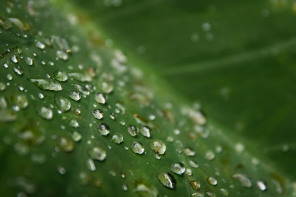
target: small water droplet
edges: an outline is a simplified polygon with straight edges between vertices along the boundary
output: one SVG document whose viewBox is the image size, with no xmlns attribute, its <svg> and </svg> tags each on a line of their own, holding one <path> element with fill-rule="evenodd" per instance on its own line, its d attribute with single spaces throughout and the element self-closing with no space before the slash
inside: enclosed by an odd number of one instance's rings
<svg viewBox="0 0 296 197">
<path fill-rule="evenodd" d="M 79 126 L 79 124 L 77 120 L 73 119 L 71 121 L 70 119 L 69 125 L 74 128 L 78 128 Z"/>
<path fill-rule="evenodd" d="M 267 188 L 264 182 L 262 181 L 257 181 L 256 186 L 257 184 L 257 186 L 261 191 L 265 191 Z"/>
<path fill-rule="evenodd" d="M 105 104 L 106 102 L 106 98 L 102 93 L 99 93 L 95 94 L 95 101 L 100 104 Z"/>
<path fill-rule="evenodd" d="M 211 24 L 207 22 L 206 22 L 202 24 L 202 29 L 205 31 L 210 31 L 211 27 Z"/>
<path fill-rule="evenodd" d="M 174 163 L 170 166 L 170 170 L 175 173 L 179 175 L 181 175 L 185 172 L 185 168 L 184 164 L 183 164 L 179 162 L 175 163 Z"/>
<path fill-rule="evenodd" d="M 60 59 L 65 61 L 68 60 L 68 54 L 66 52 L 59 50 L 56 52 L 57 57 Z"/>
<path fill-rule="evenodd" d="M 23 76 L 23 71 L 21 67 L 19 66 L 15 66 L 13 69 L 16 74 L 21 76 L 22 74 Z"/>
<path fill-rule="evenodd" d="M 183 152 L 186 156 L 195 156 L 195 151 L 193 149 L 189 148 L 185 148 L 184 147 Z"/>
<path fill-rule="evenodd" d="M 129 125 L 131 126 L 128 126 L 128 132 L 131 136 L 135 137 L 133 136 L 137 136 L 138 130 L 139 129 L 135 126 L 133 125 Z"/>
<path fill-rule="evenodd" d="M 85 73 L 71 73 L 67 74 L 70 75 L 68 76 L 80 82 L 88 82 L 92 81 L 92 78 L 88 72 L 83 72 Z"/>
<path fill-rule="evenodd" d="M 64 151 L 66 152 L 70 152 L 73 151 L 74 147 L 74 144 L 72 140 L 71 139 L 71 138 L 64 136 L 66 137 L 62 137 L 58 138 L 58 147 Z"/>
<path fill-rule="evenodd" d="M 71 102 L 67 99 L 63 97 L 56 97 L 55 102 L 56 100 L 56 103 L 62 112 L 66 112 L 70 110 L 71 108 Z"/>
<path fill-rule="evenodd" d="M 78 142 L 80 141 L 82 137 L 81 134 L 76 131 L 74 131 L 72 135 L 72 137 L 73 141 Z"/>
<path fill-rule="evenodd" d="M 110 133 L 110 130 L 108 125 L 101 123 L 103 124 L 99 124 L 98 126 L 98 130 L 101 135 L 106 136 Z"/>
<path fill-rule="evenodd" d="M 151 136 L 150 130 L 152 129 L 148 128 L 150 127 L 144 126 L 140 129 L 140 133 L 145 137 L 150 138 Z"/>
<path fill-rule="evenodd" d="M 217 185 L 218 182 L 217 181 L 214 177 L 208 177 L 207 180 L 208 183 L 214 186 Z"/>
<path fill-rule="evenodd" d="M 7 102 L 5 98 L 5 97 L 0 96 L 0 108 L 3 109 L 7 108 Z"/>
<path fill-rule="evenodd" d="M 124 140 L 123 139 L 123 135 L 119 133 L 117 133 L 113 135 L 111 141 L 117 144 L 121 144 Z"/>
<path fill-rule="evenodd" d="M 199 166 L 195 161 L 191 160 L 190 159 L 189 164 L 190 166 L 194 168 L 198 168 Z"/>
<path fill-rule="evenodd" d="M 27 95 L 22 94 L 20 95 L 18 95 L 14 97 L 14 101 L 16 104 L 18 106 L 23 109 L 27 107 L 29 104 L 28 100 L 26 96 Z"/>
<path fill-rule="evenodd" d="M 164 142 L 160 140 L 154 140 L 149 143 L 151 149 L 156 153 L 162 155 L 166 152 L 166 146 Z"/>
<path fill-rule="evenodd" d="M 39 41 L 36 42 L 36 47 L 43 50 L 44 48 L 45 50 L 45 44 Z"/>
<path fill-rule="evenodd" d="M 124 191 L 128 191 L 128 188 L 126 184 L 123 184 L 122 187 L 123 192 Z"/>
<path fill-rule="evenodd" d="M 0 91 L 4 91 L 6 88 L 6 87 L 5 83 L 1 82 L 0 83 Z"/>
<path fill-rule="evenodd" d="M 92 114 L 94 118 L 99 119 L 99 120 L 103 118 L 103 113 L 98 109 L 96 109 L 92 111 Z"/>
<path fill-rule="evenodd" d="M 168 188 L 173 189 L 176 187 L 176 181 L 174 177 L 169 173 L 161 172 L 163 173 L 158 174 L 158 176 L 157 176 L 161 184 Z"/>
<path fill-rule="evenodd" d="M 239 181 L 242 186 L 250 188 L 252 186 L 252 182 L 251 181 L 246 175 L 242 174 L 233 174 L 232 177 L 233 178 Z"/>
<path fill-rule="evenodd" d="M 226 189 L 222 188 L 221 187 L 220 191 L 223 196 L 229 196 L 229 193 Z"/>
<path fill-rule="evenodd" d="M 145 150 L 143 146 L 140 142 L 133 142 L 131 146 L 132 151 L 137 154 L 141 154 L 140 155 L 144 153 Z"/>
<path fill-rule="evenodd" d="M 103 82 L 99 84 L 100 87 L 104 93 L 108 94 L 112 92 L 114 88 L 113 84 L 109 82 Z"/>
<path fill-rule="evenodd" d="M 91 171 L 95 171 L 96 169 L 96 167 L 93 160 L 91 159 L 87 159 L 86 161 L 86 165 L 89 170 Z"/>
<path fill-rule="evenodd" d="M 48 79 L 44 80 L 46 79 L 31 79 L 32 82 L 39 88 L 45 90 L 57 91 L 61 91 L 62 90 L 62 86 L 57 82 L 53 80 Z"/>
<path fill-rule="evenodd" d="M 64 82 L 68 80 L 68 76 L 66 72 L 62 71 L 57 71 L 59 72 L 54 73 L 55 77 L 55 79 L 61 82 Z"/>
<path fill-rule="evenodd" d="M 204 197 L 204 194 L 199 192 L 196 192 L 192 194 L 192 197 Z"/>
<path fill-rule="evenodd" d="M 191 183 L 190 184 L 192 188 L 193 189 L 197 191 L 201 190 L 200 189 L 200 183 L 198 181 L 193 180 L 189 182 Z"/>
<path fill-rule="evenodd" d="M 25 61 L 27 65 L 32 66 L 34 63 L 32 58 L 28 57 L 27 57 Z"/>
<path fill-rule="evenodd" d="M 7 74 L 7 79 L 11 81 L 13 78 L 14 77 L 10 74 Z"/>
<path fill-rule="evenodd" d="M 38 111 L 38 114 L 43 118 L 49 120 L 53 118 L 53 111 L 49 108 L 45 107 L 41 107 Z"/>
<path fill-rule="evenodd" d="M 57 171 L 58 169 L 59 174 L 63 175 L 66 174 L 66 169 L 62 166 L 58 166 Z"/>
<path fill-rule="evenodd" d="M 14 63 L 18 63 L 18 59 L 16 55 L 12 55 L 14 56 L 11 56 L 11 61 Z"/>
<path fill-rule="evenodd" d="M 70 92 L 68 95 L 71 99 L 75 101 L 79 101 L 81 98 L 81 96 L 79 92 Z"/>
<path fill-rule="evenodd" d="M 208 160 L 213 160 L 215 157 L 215 155 L 213 151 L 207 151 L 205 155 L 205 158 Z"/>
<path fill-rule="evenodd" d="M 102 161 L 104 161 L 106 159 L 107 155 L 106 151 L 103 149 L 99 147 L 96 146 L 92 148 L 89 152 L 90 157 L 95 160 Z"/>
</svg>

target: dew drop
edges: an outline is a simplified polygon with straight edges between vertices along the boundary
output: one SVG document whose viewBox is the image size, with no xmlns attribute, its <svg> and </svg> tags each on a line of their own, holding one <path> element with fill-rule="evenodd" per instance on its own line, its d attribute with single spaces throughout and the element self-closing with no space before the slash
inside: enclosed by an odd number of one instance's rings
<svg viewBox="0 0 296 197">
<path fill-rule="evenodd" d="M 158 176 L 157 176 L 161 184 L 166 187 L 172 189 L 174 189 L 176 185 L 176 181 L 174 177 L 169 173 L 161 172 L 163 173 L 158 174 Z"/>
<path fill-rule="evenodd" d="M 6 88 L 6 87 L 5 83 L 1 82 L 0 83 L 0 91 L 4 91 Z"/>
<path fill-rule="evenodd" d="M 242 174 L 233 174 L 232 177 L 233 178 L 239 181 L 239 183 L 244 187 L 248 187 L 249 189 L 252 185 L 252 182 L 251 181 L 246 175 Z"/>
<path fill-rule="evenodd" d="M 57 71 L 59 72 L 53 73 L 55 74 L 55 78 L 57 81 L 64 82 L 68 80 L 68 76 L 66 72 L 62 71 Z"/>
<path fill-rule="evenodd" d="M 220 191 L 223 196 L 229 196 L 229 193 L 226 189 L 222 188 L 221 187 Z"/>
<path fill-rule="evenodd" d="M 16 74 L 20 76 L 23 75 L 23 71 L 21 67 L 19 66 L 15 66 L 13 69 Z"/>
<path fill-rule="evenodd" d="M 38 111 L 38 114 L 43 118 L 49 120 L 53 118 L 53 111 L 49 108 L 45 107 L 41 107 Z"/>
<path fill-rule="evenodd" d="M 135 137 L 133 136 L 137 136 L 138 130 L 139 129 L 135 126 L 133 125 L 129 125 L 131 126 L 128 126 L 128 132 L 131 136 Z"/>
<path fill-rule="evenodd" d="M 56 91 L 60 91 L 62 90 L 62 86 L 57 82 L 53 80 L 47 79 L 48 80 L 42 79 L 31 79 L 32 82 L 39 88 L 45 90 Z"/>
<path fill-rule="evenodd" d="M 89 170 L 91 171 L 95 171 L 96 169 L 96 167 L 93 160 L 91 159 L 87 159 L 86 161 L 86 165 Z"/>
<path fill-rule="evenodd" d="M 72 140 L 70 139 L 72 138 L 66 137 L 60 137 L 58 140 L 58 147 L 62 149 L 62 150 L 66 152 L 70 152 L 73 151 L 74 147 L 74 144 Z"/>
<path fill-rule="evenodd" d="M 74 128 L 78 128 L 79 126 L 79 124 L 77 120 L 73 119 L 71 121 L 70 119 L 69 125 Z"/>
<path fill-rule="evenodd" d="M 36 47 L 43 50 L 44 48 L 45 50 L 45 44 L 39 41 L 36 42 Z"/>
<path fill-rule="evenodd" d="M 80 141 L 82 137 L 81 134 L 76 131 L 74 131 L 72 135 L 72 137 L 73 141 L 78 142 Z"/>
<path fill-rule="evenodd" d="M 102 93 L 99 93 L 95 94 L 95 101 L 100 104 L 105 104 L 106 102 L 106 98 Z"/>
<path fill-rule="evenodd" d="M 86 73 L 69 73 L 68 75 L 74 79 L 80 82 L 88 82 L 92 81 L 92 77 L 90 76 L 88 72 L 84 72 Z"/>
<path fill-rule="evenodd" d="M 175 163 L 174 163 L 170 166 L 170 170 L 176 174 L 181 175 L 185 172 L 185 168 L 184 164 L 183 164 L 179 162 Z"/>
<path fill-rule="evenodd" d="M 11 61 L 14 63 L 18 63 L 18 60 L 16 55 L 12 55 L 14 56 L 11 56 Z"/>
<path fill-rule="evenodd" d="M 99 119 L 99 120 L 103 118 L 103 113 L 98 109 L 96 109 L 92 111 L 92 114 L 94 118 Z"/>
<path fill-rule="evenodd" d="M 121 144 L 124 140 L 123 139 L 123 135 L 119 133 L 117 133 L 113 135 L 111 141 L 117 144 Z"/>
<path fill-rule="evenodd" d="M 95 160 L 102 161 L 104 161 L 106 159 L 107 155 L 106 151 L 103 149 L 99 147 L 96 146 L 92 148 L 89 152 L 90 157 Z"/>
<path fill-rule="evenodd" d="M 189 164 L 190 166 L 194 168 L 198 168 L 199 166 L 195 161 L 191 160 L 190 159 Z"/>
<path fill-rule="evenodd" d="M 156 153 L 162 155 L 166 152 L 166 146 L 164 142 L 160 140 L 154 140 L 149 143 L 151 149 Z"/>
<path fill-rule="evenodd" d="M 62 166 L 58 166 L 57 171 L 58 169 L 59 174 L 63 175 L 66 174 L 66 169 Z"/>
<path fill-rule="evenodd" d="M 68 95 L 71 99 L 75 101 L 79 101 L 81 98 L 81 96 L 79 92 L 70 92 Z"/>
<path fill-rule="evenodd" d="M 217 185 L 218 182 L 217 181 L 214 177 L 208 177 L 207 180 L 208 183 L 214 186 Z"/>
<path fill-rule="evenodd" d="M 123 192 L 124 191 L 128 191 L 128 188 L 126 184 L 123 184 L 122 187 Z"/>
<path fill-rule="evenodd" d="M 150 133 L 151 129 L 149 127 L 145 126 L 144 126 L 140 129 L 140 133 L 145 137 L 150 138 L 151 136 L 151 131 Z"/>
<path fill-rule="evenodd" d="M 109 82 L 102 82 L 100 85 L 99 83 L 100 87 L 104 93 L 108 94 L 112 92 L 114 88 L 114 86 Z"/>
<path fill-rule="evenodd" d="M 208 160 L 213 160 L 215 157 L 215 155 L 213 151 L 207 151 L 205 155 L 205 158 Z"/>
<path fill-rule="evenodd" d="M 195 151 L 193 149 L 189 148 L 185 148 L 184 147 L 183 152 L 186 156 L 195 156 Z"/>
<path fill-rule="evenodd" d="M 191 183 L 190 184 L 192 188 L 193 189 L 197 191 L 201 190 L 200 189 L 200 183 L 198 181 L 193 180 L 189 182 Z"/>
<path fill-rule="evenodd" d="M 141 154 L 140 155 L 144 153 L 145 150 L 143 146 L 140 142 L 133 142 L 131 146 L 132 151 L 137 154 Z"/>
<path fill-rule="evenodd" d="M 65 61 L 68 60 L 68 54 L 66 52 L 59 50 L 56 52 L 57 57 L 60 59 Z"/>
<path fill-rule="evenodd" d="M 110 130 L 108 125 L 101 123 L 103 124 L 99 124 L 98 126 L 98 130 L 101 135 L 106 136 L 110 133 Z"/>
<path fill-rule="evenodd" d="M 265 191 L 267 188 L 264 182 L 262 181 L 257 181 L 256 186 L 257 184 L 257 186 L 261 191 Z"/>
<path fill-rule="evenodd" d="M 204 194 L 199 192 L 196 192 L 192 194 L 192 197 L 204 197 Z"/>
<path fill-rule="evenodd" d="M 27 107 L 29 104 L 28 100 L 26 96 L 27 95 L 22 94 L 20 95 L 16 95 L 18 96 L 14 97 L 15 102 L 17 105 L 18 106 L 23 109 Z"/>
<path fill-rule="evenodd" d="M 7 102 L 5 98 L 5 97 L 0 96 L 0 109 L 4 109 L 7 108 Z"/>
<path fill-rule="evenodd" d="M 27 65 L 32 66 L 34 63 L 32 58 L 28 57 L 27 57 L 25 61 Z"/>
<path fill-rule="evenodd" d="M 63 97 L 56 97 L 55 102 L 56 100 L 56 103 L 62 112 L 66 112 L 70 110 L 71 108 L 71 102 L 67 99 Z"/>
</svg>

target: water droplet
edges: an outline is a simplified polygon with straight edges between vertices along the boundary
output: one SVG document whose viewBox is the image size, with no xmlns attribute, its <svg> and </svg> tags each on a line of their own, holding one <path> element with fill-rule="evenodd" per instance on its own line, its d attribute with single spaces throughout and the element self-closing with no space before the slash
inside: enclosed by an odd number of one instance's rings
<svg viewBox="0 0 296 197">
<path fill-rule="evenodd" d="M 218 182 L 217 181 L 214 177 L 208 177 L 207 180 L 208 183 L 214 186 L 217 185 Z"/>
<path fill-rule="evenodd" d="M 251 181 L 246 175 L 240 174 L 233 174 L 232 177 L 233 178 L 239 181 L 242 186 L 250 188 L 252 186 L 252 182 Z"/>
<path fill-rule="evenodd" d="M 124 191 L 128 191 L 128 188 L 126 184 L 123 184 L 122 187 L 123 192 Z"/>
<path fill-rule="evenodd" d="M 175 163 L 174 163 L 170 166 L 170 170 L 175 173 L 179 175 L 181 175 L 185 172 L 185 168 L 184 164 L 183 164 L 179 162 Z"/>
<path fill-rule="evenodd" d="M 205 31 L 210 31 L 211 27 L 211 24 L 207 22 L 206 22 L 202 24 L 202 29 Z"/>
<path fill-rule="evenodd" d="M 7 79 L 11 81 L 13 78 L 14 77 L 10 74 L 7 74 Z"/>
<path fill-rule="evenodd" d="M 257 181 L 256 186 L 257 184 L 257 186 L 261 191 L 265 191 L 267 188 L 264 182 L 262 181 Z"/>
<path fill-rule="evenodd" d="M 183 152 L 186 156 L 195 156 L 195 151 L 193 149 L 189 148 L 185 148 L 184 147 Z"/>
<path fill-rule="evenodd" d="M 102 161 L 104 161 L 106 159 L 107 155 L 106 151 L 103 149 L 99 147 L 96 146 L 92 148 L 89 152 L 90 157 L 95 160 Z"/>
<path fill-rule="evenodd" d="M 62 137 L 58 138 L 58 147 L 62 149 L 62 150 L 66 152 L 70 152 L 73 151 L 74 147 L 74 144 L 72 140 L 70 139 L 72 138 L 66 137 Z"/>
<path fill-rule="evenodd" d="M 215 157 L 215 155 L 213 151 L 207 151 L 205 155 L 205 158 L 208 160 L 213 160 Z"/>
<path fill-rule="evenodd" d="M 131 126 L 128 126 L 128 132 L 131 136 L 135 137 L 133 136 L 137 136 L 138 130 L 139 129 L 135 126 L 133 125 L 129 125 Z"/>
<path fill-rule="evenodd" d="M 113 135 L 111 141 L 117 144 L 120 144 L 124 141 L 123 138 L 122 134 L 118 133 L 117 133 Z"/>
<path fill-rule="evenodd" d="M 197 191 L 200 190 L 200 183 L 197 181 L 193 180 L 189 182 L 191 183 L 190 184 L 192 188 L 193 189 Z"/>
<path fill-rule="evenodd" d="M 16 120 L 17 118 L 17 114 L 13 111 L 9 109 L 1 109 L 0 112 L 0 122 L 11 122 Z"/>
<path fill-rule="evenodd" d="M 27 65 L 32 66 L 34 63 L 32 58 L 28 57 L 27 57 L 25 61 Z"/>
<path fill-rule="evenodd" d="M 65 61 L 68 60 L 68 54 L 66 52 L 59 50 L 56 52 L 57 57 L 60 59 Z"/>
<path fill-rule="evenodd" d="M 18 106 L 23 109 L 27 107 L 29 104 L 28 100 L 26 96 L 27 95 L 22 94 L 20 95 L 18 95 L 14 97 L 14 101 L 17 105 Z"/>
<path fill-rule="evenodd" d="M 58 169 L 59 174 L 63 175 L 66 174 L 66 169 L 62 166 L 58 166 L 57 171 Z"/>
<path fill-rule="evenodd" d="M 59 72 L 54 73 L 55 77 L 55 79 L 61 82 L 64 82 L 68 80 L 68 76 L 66 72 L 62 71 L 57 71 Z"/>
<path fill-rule="evenodd" d="M 77 120 L 73 119 L 71 121 L 70 119 L 69 125 L 74 128 L 78 128 L 79 126 L 79 124 Z"/>
<path fill-rule="evenodd" d="M 140 155 L 144 153 L 145 150 L 143 146 L 140 142 L 133 142 L 131 146 L 132 151 L 137 154 L 141 154 Z"/>
<path fill-rule="evenodd" d="M 169 173 L 163 173 L 165 172 L 158 174 L 158 176 L 157 176 L 161 184 L 168 188 L 173 189 L 174 189 L 176 185 L 176 181 L 174 177 Z"/>
<path fill-rule="evenodd" d="M 101 123 L 103 124 L 99 124 L 98 126 L 98 130 L 101 135 L 106 136 L 110 133 L 110 130 L 108 125 Z"/>
<path fill-rule="evenodd" d="M 105 104 L 106 102 L 106 98 L 102 93 L 99 93 L 95 94 L 95 101 L 100 104 Z"/>
<path fill-rule="evenodd" d="M 114 88 L 115 87 L 111 84 L 113 83 L 107 82 L 103 82 L 99 84 L 100 87 L 104 93 L 108 94 L 112 92 Z"/>
<path fill-rule="evenodd" d="M 199 192 L 196 192 L 192 194 L 192 197 L 204 197 L 204 194 Z"/>
<path fill-rule="evenodd" d="M 72 139 L 76 142 L 79 142 L 80 141 L 82 137 L 81 134 L 76 131 L 74 131 L 72 135 Z"/>
<path fill-rule="evenodd" d="M 164 142 L 160 140 L 153 140 L 153 141 L 149 143 L 151 149 L 156 153 L 162 155 L 166 152 L 166 146 Z"/>
<path fill-rule="evenodd" d="M 92 81 L 92 78 L 88 72 L 83 72 L 85 73 L 69 73 L 68 75 L 74 79 L 80 82 L 88 82 Z"/>
<path fill-rule="evenodd" d="M 71 99 L 75 101 L 79 101 L 81 98 L 81 97 L 80 93 L 76 92 L 70 92 L 68 95 Z"/>
<path fill-rule="evenodd" d="M 5 83 L 1 82 L 0 83 L 0 91 L 4 91 L 6 88 L 6 87 Z"/>
<path fill-rule="evenodd" d="M 195 161 L 191 160 L 190 159 L 189 164 L 190 166 L 194 168 L 198 168 L 199 166 Z"/>
<path fill-rule="evenodd" d="M 45 107 L 41 107 L 38 111 L 38 114 L 43 118 L 49 120 L 53 118 L 53 111 L 49 108 Z"/>
<path fill-rule="evenodd" d="M 228 196 L 229 194 L 229 193 L 226 189 L 222 188 L 221 187 L 220 191 L 223 196 Z"/>
<path fill-rule="evenodd" d="M 5 97 L 0 96 L 0 108 L 3 109 L 7 108 L 7 102 L 5 98 Z"/>
<path fill-rule="evenodd" d="M 21 67 L 19 66 L 15 66 L 13 69 L 16 74 L 21 76 L 22 74 L 23 76 L 23 71 Z"/>
<path fill-rule="evenodd" d="M 145 137 L 150 138 L 151 136 L 150 130 L 152 129 L 148 128 L 150 127 L 144 126 L 140 129 L 140 133 Z"/>
<path fill-rule="evenodd" d="M 99 119 L 99 120 L 103 118 L 103 113 L 98 109 L 96 109 L 92 111 L 92 114 L 94 118 Z"/>
<path fill-rule="evenodd" d="M 57 82 L 53 80 L 48 79 L 44 80 L 46 79 L 31 79 L 32 82 L 39 88 L 45 90 L 57 91 L 61 91 L 62 90 L 62 86 Z"/>
<path fill-rule="evenodd" d="M 96 169 L 96 167 L 93 160 L 91 159 L 87 159 L 86 161 L 86 165 L 89 170 L 91 171 L 95 171 Z"/>
<path fill-rule="evenodd" d="M 45 50 L 45 44 L 39 41 L 36 42 L 36 47 L 43 50 L 44 48 Z"/>
<path fill-rule="evenodd" d="M 71 106 L 71 102 L 67 99 L 63 97 L 56 97 L 55 102 L 56 100 L 56 103 L 62 112 L 66 112 L 70 110 Z"/>
<path fill-rule="evenodd" d="M 12 55 L 14 56 L 11 56 L 11 61 L 14 63 L 18 63 L 18 59 L 16 55 Z"/>
</svg>

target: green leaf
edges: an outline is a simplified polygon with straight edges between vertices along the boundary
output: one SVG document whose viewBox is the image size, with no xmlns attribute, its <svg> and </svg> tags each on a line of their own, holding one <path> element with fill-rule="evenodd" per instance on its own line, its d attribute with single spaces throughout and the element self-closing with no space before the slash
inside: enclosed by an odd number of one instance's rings
<svg viewBox="0 0 296 197">
<path fill-rule="evenodd" d="M 296 194 L 293 166 L 295 160 L 279 153 L 282 146 L 271 141 L 282 141 L 290 150 L 286 154 L 293 154 L 293 131 L 276 136 L 272 132 L 280 132 L 282 119 L 290 123 L 284 126 L 290 128 L 293 108 L 289 105 L 284 109 L 279 107 L 271 110 L 276 114 L 264 123 L 254 117 L 254 113 L 267 114 L 273 100 L 259 90 L 268 91 L 251 80 L 254 73 L 260 73 L 264 76 L 270 76 L 262 83 L 277 88 L 269 94 L 273 99 L 282 98 L 273 96 L 286 93 L 281 84 L 292 88 L 293 73 L 279 68 L 293 64 L 293 28 L 279 28 L 284 17 L 286 24 L 293 24 L 295 15 L 284 6 L 279 8 L 275 1 L 269 4 L 255 1 L 246 5 L 229 3 L 229 7 L 219 1 L 208 3 L 189 1 L 185 3 L 170 1 L 124 1 L 120 7 L 117 1 L 111 1 L 111 7 L 94 2 L 46 1 L 42 0 L 30 1 L 6 0 L 0 2 L 0 120 L 0 182 L 0 193 L 5 196 L 208 196 L 291 196 Z M 239 118 L 242 122 L 237 123 L 237 112 L 241 111 L 246 91 L 258 96 L 249 112 Z M 250 28 L 249 24 L 263 32 L 261 42 L 250 44 L 255 35 L 243 39 L 236 36 Z M 262 6 L 276 6 L 271 10 L 278 16 L 271 19 L 258 18 L 254 10 L 261 10 Z M 190 33 L 195 29 L 203 31 L 204 40 L 193 44 L 190 38 L 196 40 L 197 36 Z M 224 73 L 239 77 L 245 83 L 245 87 L 238 84 L 234 77 L 225 77 Z M 283 167 L 281 161 L 271 158 L 272 152 L 288 163 Z M 114 47 L 109 35 L 121 49 L 126 50 L 126 55 Z M 205 106 L 204 110 L 192 101 L 199 98 Z M 228 25 L 236 24 L 240 22 L 233 30 L 239 33 L 226 31 Z M 240 8 L 248 9 L 250 16 L 246 18 Z M 274 29 L 267 31 L 261 25 L 267 23 Z M 284 41 L 275 36 L 283 31 L 283 38 L 290 41 Z M 272 47 L 268 46 L 274 46 L 280 51 L 274 55 Z M 275 68 L 269 72 L 267 61 Z M 266 133 L 258 132 L 260 128 L 267 128 Z M 214 49 L 212 43 L 221 40 Z M 256 121 L 260 121 L 262 127 L 256 127 Z M 263 36 L 264 32 L 273 32 L 268 36 Z M 265 66 L 255 67 L 259 61 Z M 188 42 L 183 39 L 188 32 Z M 233 124 L 242 128 L 235 130 Z M 240 69 L 232 64 L 241 64 Z M 235 13 L 243 17 L 232 17 Z M 163 74 L 165 81 L 158 76 Z M 252 77 L 245 79 L 244 74 Z M 241 138 L 236 133 L 239 129 Z M 197 28 L 191 25 L 197 23 Z"/>
</svg>

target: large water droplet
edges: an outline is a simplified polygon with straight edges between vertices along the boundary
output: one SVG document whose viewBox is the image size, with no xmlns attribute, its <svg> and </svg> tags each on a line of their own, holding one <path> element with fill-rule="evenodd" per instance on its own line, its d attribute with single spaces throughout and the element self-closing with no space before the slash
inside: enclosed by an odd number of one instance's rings
<svg viewBox="0 0 296 197">
<path fill-rule="evenodd" d="M 41 89 L 46 90 L 56 91 L 60 91 L 62 90 L 62 86 L 57 82 L 53 80 L 48 79 L 44 80 L 46 79 L 31 79 L 31 80 L 35 85 Z"/>
<path fill-rule="evenodd" d="M 75 101 L 79 101 L 81 98 L 81 96 L 79 92 L 70 92 L 68 95 L 71 99 Z"/>
<path fill-rule="evenodd" d="M 164 142 L 160 140 L 153 140 L 153 141 L 149 143 L 151 149 L 156 153 L 162 155 L 166 152 L 166 146 Z"/>
<path fill-rule="evenodd" d="M 55 79 L 62 82 L 69 80 L 68 79 L 67 73 L 63 71 L 59 71 L 53 74 L 55 74 Z"/>
<path fill-rule="evenodd" d="M 71 102 L 67 99 L 63 97 L 56 97 L 56 98 L 55 100 L 58 106 L 62 112 L 66 112 L 70 110 L 71 106 Z"/>
<path fill-rule="evenodd" d="M 145 137 L 150 138 L 151 136 L 150 130 L 152 129 L 148 128 L 150 127 L 144 126 L 140 129 L 140 133 Z"/>
<path fill-rule="evenodd" d="M 233 178 L 239 181 L 242 186 L 250 188 L 252 186 L 252 182 L 251 181 L 246 175 L 242 174 L 233 174 L 232 177 Z"/>
<path fill-rule="evenodd" d="M 53 111 L 49 108 L 45 107 L 41 107 L 38 111 L 38 114 L 43 118 L 49 120 L 53 118 Z"/>
<path fill-rule="evenodd" d="M 96 109 L 92 111 L 92 114 L 94 118 L 99 119 L 99 120 L 103 118 L 103 113 L 98 109 Z"/>
<path fill-rule="evenodd" d="M 110 133 L 110 130 L 108 125 L 101 123 L 103 124 L 99 124 L 98 126 L 98 130 L 101 135 L 106 136 Z"/>
<path fill-rule="evenodd" d="M 95 101 L 100 104 L 105 104 L 106 102 L 106 98 L 102 93 L 99 93 L 95 94 Z"/>
<path fill-rule="evenodd" d="M 140 142 L 133 142 L 131 146 L 132 151 L 137 154 L 141 154 L 140 155 L 144 153 L 145 150 L 143 146 Z"/>
<path fill-rule="evenodd" d="M 197 191 L 200 190 L 200 183 L 197 181 L 193 180 L 189 182 L 191 183 L 190 184 L 192 188 L 193 189 Z"/>
<path fill-rule="evenodd" d="M 102 161 L 104 161 L 106 159 L 107 155 L 106 151 L 103 149 L 99 147 L 96 146 L 92 148 L 89 152 L 90 157 L 95 160 Z"/>
<path fill-rule="evenodd" d="M 117 133 L 113 135 L 111 141 L 117 144 L 121 144 L 124 140 L 123 139 L 123 135 L 119 133 Z"/>
<path fill-rule="evenodd" d="M 181 175 L 185 172 L 185 168 L 184 164 L 183 164 L 179 162 L 175 163 L 174 163 L 170 166 L 170 170 L 175 173 L 179 175 Z"/>
<path fill-rule="evenodd" d="M 169 173 L 161 172 L 163 173 L 158 174 L 158 176 L 157 176 L 161 184 L 168 188 L 173 189 L 174 189 L 176 185 L 176 181 L 174 177 Z"/>
</svg>

